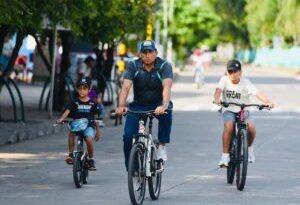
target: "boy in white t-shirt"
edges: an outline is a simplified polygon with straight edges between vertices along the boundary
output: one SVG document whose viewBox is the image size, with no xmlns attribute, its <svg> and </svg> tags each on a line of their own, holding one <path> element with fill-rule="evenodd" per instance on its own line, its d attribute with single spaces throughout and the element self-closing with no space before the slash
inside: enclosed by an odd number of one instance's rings
<svg viewBox="0 0 300 205">
<path fill-rule="evenodd" d="M 250 98 L 251 96 L 255 96 L 266 105 L 271 108 L 275 106 L 268 98 L 258 91 L 256 87 L 246 78 L 242 77 L 242 73 L 241 66 L 240 62 L 236 60 L 230 60 L 227 65 L 227 75 L 222 77 L 221 78 L 218 84 L 214 94 L 214 103 L 221 105 L 221 101 L 225 102 L 229 102 L 243 104 L 247 104 L 251 103 Z M 241 110 L 238 106 L 231 105 L 227 108 L 223 108 L 224 131 L 223 132 L 223 152 L 222 157 L 218 165 L 221 167 L 227 167 L 230 160 L 229 155 L 229 149 L 231 137 L 234 128 L 235 114 Z M 246 120 L 248 124 L 249 134 L 249 142 L 248 140 L 249 148 L 249 162 L 254 162 L 255 160 L 253 149 L 253 143 L 255 138 L 256 132 L 255 126 L 251 117 L 250 112 L 247 113 L 250 113 L 246 116 Z M 221 98 L 221 94 L 222 96 L 222 101 Z"/>
</svg>

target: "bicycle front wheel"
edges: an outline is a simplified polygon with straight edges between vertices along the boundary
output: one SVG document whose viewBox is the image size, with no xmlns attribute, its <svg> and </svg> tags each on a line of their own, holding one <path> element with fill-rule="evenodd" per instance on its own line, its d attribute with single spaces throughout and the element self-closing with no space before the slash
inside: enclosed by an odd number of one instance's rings
<svg viewBox="0 0 300 205">
<path fill-rule="evenodd" d="M 134 144 L 131 150 L 129 159 L 128 168 L 128 184 L 129 194 L 131 201 L 133 205 L 141 205 L 143 202 L 145 194 L 146 186 L 145 162 L 145 155 L 143 147 L 143 145 L 139 143 L 135 144 Z"/>
<path fill-rule="evenodd" d="M 157 158 L 154 147 L 151 150 L 151 166 L 150 171 L 151 169 L 152 176 L 148 178 L 149 193 L 152 200 L 157 200 L 159 197 L 161 188 L 162 172 L 162 162 L 157 160 Z"/>
<path fill-rule="evenodd" d="M 83 183 L 83 180 L 84 176 L 83 178 L 84 172 L 83 165 L 81 159 L 81 154 L 82 153 L 79 152 L 75 153 L 75 154 L 73 166 L 73 176 L 75 185 L 77 188 L 81 188 Z"/>
<path fill-rule="evenodd" d="M 88 170 L 89 166 L 88 162 L 87 153 L 86 151 L 85 156 L 83 162 L 82 161 L 83 167 L 83 184 L 87 184 L 88 182 Z"/>
<path fill-rule="evenodd" d="M 234 136 L 231 137 L 230 152 L 230 160 L 229 165 L 227 169 L 227 183 L 232 184 L 234 179 L 235 173 L 235 166 L 236 168 L 235 162 L 236 164 L 235 152 L 237 145 L 237 138 Z"/>
<path fill-rule="evenodd" d="M 241 129 L 243 130 L 240 130 L 239 135 L 237 138 L 237 150 L 236 155 L 237 159 L 236 170 L 236 183 L 237 189 L 241 191 L 243 190 L 245 185 L 247 172 L 248 160 L 248 134 L 246 130 L 245 129 Z"/>
</svg>

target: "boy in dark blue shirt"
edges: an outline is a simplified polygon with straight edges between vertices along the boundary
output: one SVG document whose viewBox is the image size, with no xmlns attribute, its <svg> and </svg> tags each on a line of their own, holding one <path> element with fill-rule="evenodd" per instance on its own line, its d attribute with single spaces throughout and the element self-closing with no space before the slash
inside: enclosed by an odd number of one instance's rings
<svg viewBox="0 0 300 205">
<path fill-rule="evenodd" d="M 70 114 L 74 120 L 85 118 L 88 119 L 93 119 L 98 116 L 97 104 L 88 97 L 88 95 L 90 88 L 91 82 L 89 78 L 83 78 L 78 82 L 77 86 L 78 98 L 71 102 L 66 109 L 61 117 L 57 121 L 57 123 L 62 123 Z M 97 141 L 100 139 L 100 129 L 98 123 L 93 124 L 89 123 L 87 127 L 84 131 L 85 141 L 87 145 L 87 149 L 89 157 L 89 170 L 96 170 L 95 166 L 95 162 L 93 158 L 94 149 L 93 142 L 93 138 Z M 69 164 L 73 164 L 73 154 L 75 143 L 75 134 L 71 131 L 68 137 L 69 153 L 66 158 L 66 162 Z"/>
</svg>

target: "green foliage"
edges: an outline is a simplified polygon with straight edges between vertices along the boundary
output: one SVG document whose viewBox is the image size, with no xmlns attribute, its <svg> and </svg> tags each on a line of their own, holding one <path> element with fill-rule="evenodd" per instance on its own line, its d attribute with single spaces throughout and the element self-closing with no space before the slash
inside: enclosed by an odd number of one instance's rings
<svg viewBox="0 0 300 205">
<path fill-rule="evenodd" d="M 269 40 L 273 38 L 273 37 L 276 33 L 275 26 L 275 22 L 278 12 L 278 6 L 277 1 L 271 0 L 263 0 L 265 1 L 257 0 L 247 0 L 247 4 L 245 9 L 247 14 L 246 20 L 249 32 L 250 33 L 251 43 L 256 46 L 263 45 L 268 45 Z"/>
<path fill-rule="evenodd" d="M 275 22 L 276 27 L 280 34 L 281 34 L 285 37 L 292 37 L 296 39 L 296 37 L 300 35 L 300 1 L 298 0 L 282 0 L 278 1 L 279 12 Z"/>
<path fill-rule="evenodd" d="M 244 11 L 244 8 L 246 4 L 246 0 L 228 0 L 224 1 L 212 0 L 205 0 L 205 5 L 221 19 L 221 23 L 219 25 L 217 30 L 214 34 L 220 42 L 230 42 L 237 45 L 245 46 L 249 46 L 249 36 L 245 20 L 246 14 Z"/>
<path fill-rule="evenodd" d="M 132 0 L 115 0 L 113 1 L 106 0 L 102 1 L 88 1 L 89 10 L 94 12 L 89 12 L 82 18 L 80 22 L 75 22 L 78 26 L 77 33 L 79 35 L 89 39 L 94 43 L 103 42 L 108 42 L 110 43 L 117 39 L 119 40 L 127 34 L 134 33 L 141 35 L 144 34 L 149 15 L 152 11 L 151 5 L 150 1 Z"/>
<path fill-rule="evenodd" d="M 191 4 L 191 0 L 175 0 L 174 14 L 174 18 L 172 22 L 170 22 L 169 29 L 168 28 L 169 34 L 172 38 L 174 47 L 176 50 L 179 58 L 182 58 L 186 56 L 186 50 L 181 47 L 185 47 L 190 50 L 203 44 L 207 42 L 210 46 L 214 46 L 217 42 L 212 38 L 211 33 L 215 31 L 217 27 L 220 23 L 220 19 L 217 15 L 210 11 L 206 8 L 200 5 Z"/>
<path fill-rule="evenodd" d="M 115 39 L 123 36 L 128 33 L 137 33 L 141 34 L 145 32 L 145 28 L 147 23 L 148 17 L 152 11 L 151 2 L 150 0 L 100 0 L 44 0 L 36 1 L 38 0 L 0 0 L 0 25 L 8 25 L 22 31 L 34 33 L 40 31 L 46 26 L 43 20 L 48 19 L 50 23 L 50 28 L 54 25 L 59 24 L 71 30 L 76 34 L 96 43 L 100 41 L 107 42 L 111 42 Z"/>
</svg>

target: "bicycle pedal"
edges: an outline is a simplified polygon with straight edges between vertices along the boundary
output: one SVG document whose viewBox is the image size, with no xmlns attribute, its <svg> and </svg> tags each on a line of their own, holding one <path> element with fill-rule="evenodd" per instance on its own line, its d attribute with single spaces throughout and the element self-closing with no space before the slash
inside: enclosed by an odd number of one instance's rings
<svg viewBox="0 0 300 205">
<path fill-rule="evenodd" d="M 156 169 L 156 173 L 162 173 L 164 170 L 163 166 L 162 168 L 161 168 L 157 170 Z"/>
<path fill-rule="evenodd" d="M 228 168 L 228 166 L 224 165 L 220 165 L 219 168 Z"/>
</svg>

